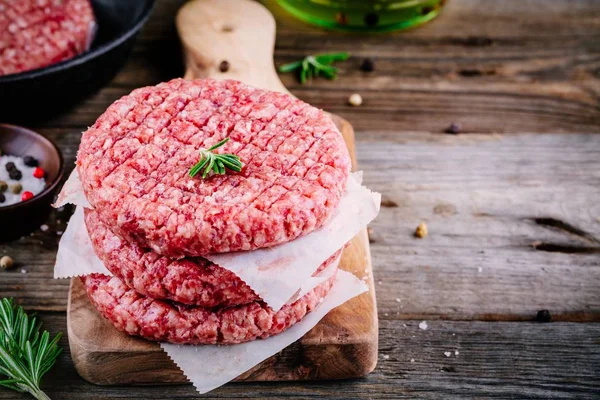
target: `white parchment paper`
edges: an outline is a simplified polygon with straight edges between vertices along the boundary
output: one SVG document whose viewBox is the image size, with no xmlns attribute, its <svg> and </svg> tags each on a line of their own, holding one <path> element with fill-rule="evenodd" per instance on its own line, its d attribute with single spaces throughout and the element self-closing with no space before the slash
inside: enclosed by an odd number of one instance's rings
<svg viewBox="0 0 600 400">
<path fill-rule="evenodd" d="M 379 211 L 381 195 L 361 186 L 362 173 L 354 173 L 349 178 L 346 191 L 335 214 L 327 224 L 318 230 L 287 243 L 275 247 L 247 252 L 226 253 L 206 256 L 209 260 L 234 273 L 247 284 L 274 310 L 278 310 L 292 298 L 323 262 L 348 242 L 376 217 Z M 76 169 L 62 188 L 55 206 L 59 207 L 69 203 L 84 207 L 91 207 L 85 196 Z M 79 271 L 76 262 L 69 267 L 62 265 L 55 277 L 70 277 L 98 271 Z M 64 234 L 59 249 L 65 247 L 67 252 L 73 252 L 78 250 L 66 244 L 73 236 Z"/>
<path fill-rule="evenodd" d="M 82 276 L 94 273 L 99 273 L 112 276 L 110 272 L 96 255 L 92 244 L 85 226 L 83 208 L 77 207 L 69 222 L 65 231 L 60 241 L 54 271 L 54 278 L 68 278 L 76 276 Z"/>
<path fill-rule="evenodd" d="M 83 208 L 77 207 L 71 218 L 59 245 L 56 262 L 54 270 L 54 278 L 57 279 L 88 275 L 94 273 L 98 273 L 110 276 L 113 275 L 104 265 L 95 253 L 85 225 L 84 218 Z M 341 254 L 336 260 L 318 274 L 307 279 L 293 296 L 289 299 L 288 303 L 292 303 L 309 292 L 317 286 L 333 276 L 338 266 L 341 259 Z"/>
<path fill-rule="evenodd" d="M 333 287 L 320 305 L 302 320 L 281 334 L 262 340 L 258 340 L 241 344 L 226 346 L 190 346 L 161 343 L 161 346 L 184 373 L 193 384 L 199 393 L 206 393 L 230 381 L 259 363 L 282 350 L 302 337 L 320 321 L 328 312 L 356 296 L 368 290 L 367 285 L 352 274 L 343 270 L 339 270 Z"/>
<path fill-rule="evenodd" d="M 196 346 L 161 343 L 161 346 L 189 379 L 200 393 L 205 393 L 226 383 L 298 340 L 317 324 L 328 312 L 352 298 L 368 290 L 368 286 L 352 274 L 342 270 L 338 270 L 335 283 L 329 293 L 314 310 L 289 329 L 273 337 L 235 345 L 200 345 Z M 82 209 L 78 207 L 63 236 L 71 238 L 60 245 L 56 269 L 69 276 L 87 274 L 96 272 L 111 275 L 94 253 L 83 219 Z M 309 277 L 292 299 L 302 296 L 333 275 L 342 256 L 314 277 Z"/>
</svg>

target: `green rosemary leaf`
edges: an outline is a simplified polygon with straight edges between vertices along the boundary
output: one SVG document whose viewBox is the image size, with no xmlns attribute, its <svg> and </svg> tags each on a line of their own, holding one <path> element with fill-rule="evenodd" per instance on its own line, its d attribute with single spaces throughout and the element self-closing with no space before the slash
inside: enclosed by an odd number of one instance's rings
<svg viewBox="0 0 600 400">
<path fill-rule="evenodd" d="M 300 83 L 304 84 L 313 77 L 322 76 L 328 79 L 337 79 L 338 69 L 330 64 L 334 62 L 347 60 L 350 55 L 348 52 L 341 52 L 339 53 L 329 53 L 313 55 L 310 55 L 301 60 L 280 66 L 278 70 L 283 73 L 297 71 Z"/>
<path fill-rule="evenodd" d="M 314 55 L 314 58 L 319 62 L 325 64 L 330 64 L 333 62 L 339 61 L 343 61 L 347 60 L 350 56 L 350 53 L 346 52 L 339 52 L 341 53 L 336 53 L 320 54 Z"/>
<path fill-rule="evenodd" d="M 229 139 L 228 137 L 220 141 L 216 144 L 212 146 L 208 149 L 208 151 L 212 151 L 220 147 L 229 141 Z"/>
<path fill-rule="evenodd" d="M 213 168 L 214 162 L 215 162 L 215 158 L 214 157 L 210 157 L 210 158 L 207 165 L 204 170 L 202 177 L 203 179 L 207 179 L 206 178 Z"/>
<path fill-rule="evenodd" d="M 278 71 L 282 73 L 285 73 L 293 71 L 297 69 L 302 66 L 302 61 L 297 61 L 295 62 L 294 62 L 282 65 L 278 68 Z"/>
<path fill-rule="evenodd" d="M 61 334 L 56 335 L 54 339 L 50 341 L 50 334 L 45 330 L 40 336 L 41 323 L 25 313 L 22 307 L 15 304 L 12 299 L 4 299 L 0 300 L 0 375 L 5 375 L 8 379 L 0 380 L 0 386 L 22 392 L 28 392 L 37 399 L 48 400 L 48 396 L 43 393 L 39 387 L 42 377 L 55 363 L 58 356 L 62 350 L 58 345 Z"/>
</svg>

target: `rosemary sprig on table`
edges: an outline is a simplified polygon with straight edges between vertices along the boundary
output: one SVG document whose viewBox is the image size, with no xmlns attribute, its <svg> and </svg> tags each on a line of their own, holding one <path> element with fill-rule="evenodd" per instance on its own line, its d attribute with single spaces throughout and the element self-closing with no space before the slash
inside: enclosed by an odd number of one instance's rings
<svg viewBox="0 0 600 400">
<path fill-rule="evenodd" d="M 222 146 L 229 141 L 229 138 L 225 138 L 208 149 L 200 149 L 200 161 L 192 167 L 189 172 L 190 178 L 195 176 L 203 170 L 202 177 L 204 179 L 209 175 L 211 171 L 217 174 L 225 174 L 225 170 L 229 169 L 236 172 L 240 172 L 243 166 L 239 156 L 231 154 L 216 154 L 211 152 Z"/>
<path fill-rule="evenodd" d="M 278 70 L 283 73 L 295 71 L 298 71 L 300 83 L 303 84 L 310 78 L 322 75 L 328 79 L 335 79 L 337 76 L 338 68 L 332 66 L 331 64 L 336 61 L 343 61 L 348 59 L 350 55 L 348 52 L 342 52 L 340 53 L 333 53 L 310 55 L 306 57 L 302 60 L 282 65 Z"/>
<path fill-rule="evenodd" d="M 45 331 L 40 335 L 41 322 L 37 321 L 35 317 L 28 316 L 21 307 L 14 303 L 12 299 L 3 298 L 0 302 L 0 375 L 5 375 L 8 379 L 0 380 L 0 385 L 20 392 L 28 392 L 38 400 L 46 400 L 50 399 L 39 387 L 42 376 L 53 366 L 62 350 L 57 344 L 61 336 L 60 332 L 51 341 L 49 333 Z"/>
</svg>

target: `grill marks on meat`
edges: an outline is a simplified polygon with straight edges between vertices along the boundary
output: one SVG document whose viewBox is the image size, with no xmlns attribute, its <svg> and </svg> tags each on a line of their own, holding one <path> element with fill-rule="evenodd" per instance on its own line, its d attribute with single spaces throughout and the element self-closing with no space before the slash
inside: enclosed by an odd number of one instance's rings
<svg viewBox="0 0 600 400">
<path fill-rule="evenodd" d="M 43 67 L 71 58 L 86 51 L 90 38 L 91 30 L 95 20 L 89 0 L 22 0 L 16 1 L 0 0 L 0 75 L 12 74 Z"/>
<path fill-rule="evenodd" d="M 214 252 L 249 250 L 283 243 L 310 232 L 325 223 L 338 204 L 344 190 L 350 167 L 349 156 L 341 135 L 329 117 L 321 111 L 287 95 L 252 88 L 238 82 L 205 80 L 187 81 L 178 79 L 153 87 L 139 89 L 114 103 L 83 136 L 78 157 L 78 168 L 87 197 L 99 213 L 100 218 L 118 235 L 170 257 L 199 256 Z M 240 174 L 230 173 L 205 180 L 189 177 L 187 173 L 198 158 L 198 149 L 211 145 L 226 137 L 231 140 L 219 151 L 238 154 L 246 165 Z"/>
<path fill-rule="evenodd" d="M 214 311 L 205 308 L 185 306 L 153 299 L 142 295 L 131 289 L 118 278 L 98 274 L 94 274 L 81 278 L 90 299 L 103 316 L 119 329 L 131 335 L 141 336 L 149 340 L 188 344 L 235 344 L 257 339 L 263 339 L 284 331 L 299 321 L 308 313 L 314 309 L 329 291 L 333 284 L 335 277 L 322 284 L 297 301 L 276 312 L 259 302 L 233 307 L 224 308 Z"/>
</svg>

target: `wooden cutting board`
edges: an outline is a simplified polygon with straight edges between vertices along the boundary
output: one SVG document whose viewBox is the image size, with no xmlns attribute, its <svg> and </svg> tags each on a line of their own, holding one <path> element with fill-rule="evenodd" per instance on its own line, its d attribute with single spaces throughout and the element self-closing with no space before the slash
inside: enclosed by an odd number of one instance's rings
<svg viewBox="0 0 600 400">
<path fill-rule="evenodd" d="M 367 232 L 363 229 L 343 252 L 340 267 L 365 280 L 370 290 L 333 310 L 300 340 L 238 377 L 237 381 L 271 381 L 350 378 L 364 376 L 376 367 L 378 346 L 378 323 L 369 245 Z M 187 70 L 184 78 L 212 77 L 219 79 L 236 79 L 260 87 L 288 93 L 276 74 L 273 62 L 273 52 L 275 37 L 275 22 L 270 13 L 258 3 L 248 0 L 197 0 L 187 3 L 180 11 L 177 18 L 177 27 L 183 44 Z M 89 301 L 79 280 L 75 277 L 71 282 L 67 314 L 68 335 L 71 353 L 76 369 L 82 377 L 90 382 L 103 385 L 122 384 L 165 384 L 187 382 L 186 378 L 158 344 L 122 333 L 101 317 Z M 337 115 L 332 115 L 348 146 L 355 170 L 356 164 L 353 127 Z M 228 61 L 229 69 L 225 72 L 221 71 L 222 61 Z"/>
</svg>

